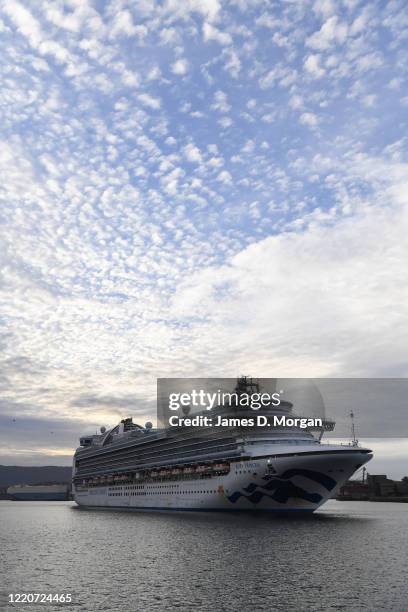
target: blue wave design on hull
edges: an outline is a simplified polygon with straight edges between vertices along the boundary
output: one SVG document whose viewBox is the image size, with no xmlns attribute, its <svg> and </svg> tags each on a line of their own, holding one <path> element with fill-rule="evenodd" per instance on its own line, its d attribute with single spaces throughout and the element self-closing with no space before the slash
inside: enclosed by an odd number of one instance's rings
<svg viewBox="0 0 408 612">
<path fill-rule="evenodd" d="M 330 492 L 335 486 L 337 481 L 322 473 L 311 470 L 303 469 L 287 469 L 280 477 L 272 476 L 264 477 L 265 484 L 260 485 L 252 483 L 242 489 L 249 495 L 236 490 L 232 495 L 226 497 L 230 502 L 235 503 L 242 497 L 255 504 L 259 503 L 264 497 L 268 497 L 281 504 L 287 503 L 290 498 L 302 499 L 315 504 L 319 503 L 324 498 L 318 493 L 310 493 L 301 487 L 294 484 L 290 479 L 294 476 L 303 476 L 320 484 Z"/>
<path fill-rule="evenodd" d="M 337 482 L 332 478 L 323 473 L 312 470 L 300 468 L 293 468 L 286 471 L 279 477 L 283 479 L 287 479 L 297 475 L 304 476 L 308 478 L 317 482 L 323 486 L 329 491 L 330 491 L 336 486 Z"/>
</svg>

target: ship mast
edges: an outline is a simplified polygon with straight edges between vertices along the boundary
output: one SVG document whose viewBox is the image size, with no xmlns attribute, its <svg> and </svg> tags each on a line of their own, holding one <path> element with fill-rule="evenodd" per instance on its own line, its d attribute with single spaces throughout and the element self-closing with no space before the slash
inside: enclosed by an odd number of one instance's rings
<svg viewBox="0 0 408 612">
<path fill-rule="evenodd" d="M 358 446 L 358 439 L 356 438 L 355 427 L 354 418 L 354 414 L 352 410 L 351 410 L 349 414 L 351 421 L 351 446 L 355 447 Z"/>
</svg>

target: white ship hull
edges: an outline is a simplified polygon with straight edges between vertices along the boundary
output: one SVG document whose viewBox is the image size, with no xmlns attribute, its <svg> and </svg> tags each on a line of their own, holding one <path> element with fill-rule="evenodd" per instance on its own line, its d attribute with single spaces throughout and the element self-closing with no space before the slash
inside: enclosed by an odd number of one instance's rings
<svg viewBox="0 0 408 612">
<path fill-rule="evenodd" d="M 79 506 L 94 508 L 138 510 L 149 509 L 160 510 L 199 511 L 245 511 L 312 512 L 336 494 L 337 490 L 354 472 L 371 458 L 368 450 L 363 448 L 329 445 L 320 445 L 311 449 L 311 445 L 299 446 L 294 450 L 293 446 L 280 445 L 279 451 L 275 450 L 273 455 L 261 454 L 257 448 L 257 455 L 245 460 L 231 461 L 229 473 L 207 477 L 169 478 L 104 486 L 75 486 L 74 498 Z"/>
</svg>

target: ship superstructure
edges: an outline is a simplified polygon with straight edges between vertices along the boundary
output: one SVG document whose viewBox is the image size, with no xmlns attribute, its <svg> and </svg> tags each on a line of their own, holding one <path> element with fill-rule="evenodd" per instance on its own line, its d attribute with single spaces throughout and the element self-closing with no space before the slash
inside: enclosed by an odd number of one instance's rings
<svg viewBox="0 0 408 612">
<path fill-rule="evenodd" d="M 352 445 L 323 444 L 321 440 L 324 431 L 334 429 L 334 422 L 325 419 L 319 430 L 284 427 L 265 428 L 255 427 L 232 427 L 213 429 L 207 427 L 154 429 L 149 422 L 143 427 L 126 418 L 108 432 L 102 428 L 100 434 L 82 437 L 74 457 L 73 474 L 73 491 L 75 501 L 81 506 L 109 508 L 185 510 L 212 510 L 297 511 L 312 512 L 335 494 L 339 488 L 358 469 L 372 457 L 371 450 Z M 213 415 L 245 416 L 245 411 L 233 405 L 223 405 L 214 410 Z M 292 405 L 283 401 L 273 412 L 291 412 Z M 252 381 L 239 379 L 237 386 L 252 385 Z"/>
</svg>

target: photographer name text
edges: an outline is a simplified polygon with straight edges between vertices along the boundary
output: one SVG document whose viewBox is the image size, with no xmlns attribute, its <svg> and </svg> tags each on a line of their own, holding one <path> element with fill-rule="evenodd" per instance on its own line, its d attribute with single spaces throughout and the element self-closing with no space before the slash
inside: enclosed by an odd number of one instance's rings
<svg viewBox="0 0 408 612">
<path fill-rule="evenodd" d="M 172 427 L 266 427 L 294 427 L 304 429 L 311 427 L 323 427 L 323 422 L 321 418 L 289 417 L 282 415 L 275 415 L 269 419 L 263 415 L 258 415 L 254 417 L 240 418 L 242 417 L 227 417 L 220 415 L 213 417 L 206 415 L 198 415 L 190 417 L 183 417 L 176 415 L 172 415 L 169 419 L 169 425 Z"/>
</svg>

